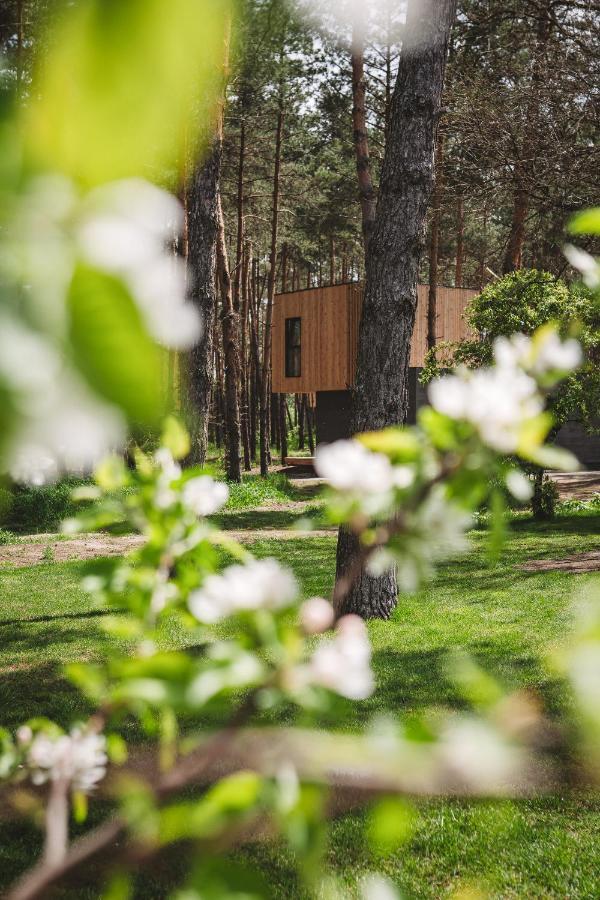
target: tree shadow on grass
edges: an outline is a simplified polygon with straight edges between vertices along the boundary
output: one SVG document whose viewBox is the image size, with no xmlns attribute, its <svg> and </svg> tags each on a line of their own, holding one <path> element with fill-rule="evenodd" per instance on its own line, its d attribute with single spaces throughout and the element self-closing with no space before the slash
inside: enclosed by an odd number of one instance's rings
<svg viewBox="0 0 600 900">
<path fill-rule="evenodd" d="M 312 507 L 301 513 L 293 510 L 247 510 L 223 514 L 213 517 L 212 521 L 223 530 L 251 530 L 274 529 L 284 529 L 292 527 L 299 519 L 316 519 L 321 511 L 316 507 Z"/>
<path fill-rule="evenodd" d="M 91 706 L 82 695 L 62 674 L 62 665 L 57 662 L 47 662 L 35 666 L 3 668 L 0 679 L 0 714 L 3 727 L 14 729 L 30 718 L 41 716 L 49 718 L 59 723 L 63 727 L 68 727 L 75 719 L 87 717 L 93 711 Z"/>
<path fill-rule="evenodd" d="M 123 609 L 114 608 L 116 609 L 96 610 L 92 610 L 75 613 L 67 613 L 55 615 L 47 615 L 14 619 L 0 620 L 0 627 L 5 627 L 17 625 L 29 624 L 76 619 L 85 619 L 121 614 L 126 611 Z M 0 639 L 4 642 L 4 635 L 0 635 Z"/>
</svg>

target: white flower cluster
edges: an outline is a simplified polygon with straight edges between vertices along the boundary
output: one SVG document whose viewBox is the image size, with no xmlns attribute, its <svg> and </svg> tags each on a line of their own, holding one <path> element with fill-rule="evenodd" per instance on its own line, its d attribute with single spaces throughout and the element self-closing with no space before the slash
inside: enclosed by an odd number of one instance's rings
<svg viewBox="0 0 600 900">
<path fill-rule="evenodd" d="M 67 781 L 74 791 L 89 793 L 105 775 L 108 758 L 106 752 L 105 736 L 75 728 L 70 733 L 54 736 L 39 732 L 31 741 L 27 755 L 27 761 L 33 783 L 39 785 L 52 781 Z M 24 743 L 30 736 L 27 726 L 19 730 L 18 738 Z"/>
<path fill-rule="evenodd" d="M 463 368 L 456 373 L 436 379 L 429 387 L 429 399 L 434 409 L 452 418 L 468 421 L 475 427 L 484 443 L 501 453 L 513 453 L 517 451 L 524 425 L 543 411 L 544 404 L 536 379 L 552 372 L 567 372 L 580 363 L 581 353 L 578 342 L 570 340 L 563 342 L 554 332 L 548 331 L 537 343 L 522 335 L 515 335 L 511 339 L 499 338 L 494 343 L 495 367 L 470 371 Z"/>
<path fill-rule="evenodd" d="M 8 449 L 5 466 L 15 480 L 41 484 L 55 479 L 64 470 L 87 472 L 108 452 L 121 446 L 126 436 L 125 421 L 118 409 L 100 399 L 64 354 L 69 332 L 67 293 L 77 262 L 84 262 L 122 279 L 139 307 L 150 333 L 165 345 L 184 348 L 196 342 L 201 327 L 196 310 L 185 302 L 186 284 L 184 263 L 169 248 L 183 220 L 179 202 L 166 192 L 141 179 L 124 180 L 95 189 L 81 200 L 73 183 L 60 175 L 32 179 L 23 195 L 11 229 L 0 241 L 0 267 L 8 280 L 19 287 L 27 318 L 5 313 L 0 322 L 0 383 L 10 394 L 19 423 Z"/>
<path fill-rule="evenodd" d="M 563 249 L 566 257 L 570 264 L 575 268 L 579 270 L 586 286 L 593 290 L 600 288 L 600 264 L 592 255 L 578 247 L 567 243 Z"/>
<path fill-rule="evenodd" d="M 39 485 L 55 480 L 63 469 L 78 472 L 88 471 L 105 455 L 124 441 L 126 431 L 124 419 L 118 410 L 100 400 L 75 371 L 69 369 L 51 343 L 16 319 L 5 315 L 0 318 L 0 380 L 9 390 L 20 424 L 18 431 L 10 437 L 4 460 L 7 469 L 15 480 Z"/>
<path fill-rule="evenodd" d="M 433 576 L 436 562 L 450 558 L 466 550 L 468 546 L 465 534 L 472 523 L 472 516 L 461 507 L 447 499 L 442 486 L 437 486 L 431 491 L 426 499 L 407 520 L 405 532 L 397 545 L 385 547 L 373 554 L 368 564 L 368 571 L 374 575 L 379 575 L 395 566 L 399 588 L 407 592 L 415 592 L 423 582 Z"/>
<path fill-rule="evenodd" d="M 262 560 L 254 560 L 243 565 L 236 564 L 229 567 L 221 574 L 212 574 L 205 578 L 201 588 L 191 593 L 188 600 L 190 610 L 197 620 L 206 624 L 212 624 L 239 612 L 263 609 L 275 610 L 287 606 L 295 600 L 298 592 L 297 582 L 291 572 L 280 565 L 276 560 L 269 558 Z"/>
<path fill-rule="evenodd" d="M 361 501 L 374 511 L 392 500 L 392 491 L 409 487 L 414 479 L 414 470 L 408 465 L 393 466 L 388 457 L 381 453 L 371 451 L 358 441 L 351 439 L 318 446 L 315 456 L 315 471 L 335 489 Z"/>
<path fill-rule="evenodd" d="M 217 511 L 226 503 L 229 496 L 229 488 L 225 483 L 216 481 L 210 475 L 201 475 L 188 480 L 183 485 L 181 491 L 181 499 L 184 506 L 196 516 L 203 517 L 211 515 Z M 173 505 L 178 499 L 178 493 L 172 486 L 182 475 L 181 467 L 173 458 L 171 452 L 162 446 L 154 453 L 154 460 L 159 469 L 155 493 L 155 504 L 162 509 L 166 509 Z"/>
<path fill-rule="evenodd" d="M 373 673 L 371 669 L 371 648 L 365 623 L 361 618 L 355 615 L 346 615 L 339 619 L 334 638 L 320 643 L 308 664 L 305 674 L 308 682 L 321 686 L 352 700 L 364 700 L 371 695 L 375 686 Z"/>
<path fill-rule="evenodd" d="M 83 210 L 76 233 L 78 248 L 85 259 L 98 268 L 122 278 L 142 311 L 149 331 L 157 340 L 171 347 L 186 348 L 192 346 L 199 336 L 200 322 L 195 308 L 186 303 L 186 270 L 184 262 L 175 256 L 169 246 L 181 229 L 183 222 L 183 210 L 173 195 L 141 179 L 127 179 L 97 188 L 84 199 Z"/>
</svg>

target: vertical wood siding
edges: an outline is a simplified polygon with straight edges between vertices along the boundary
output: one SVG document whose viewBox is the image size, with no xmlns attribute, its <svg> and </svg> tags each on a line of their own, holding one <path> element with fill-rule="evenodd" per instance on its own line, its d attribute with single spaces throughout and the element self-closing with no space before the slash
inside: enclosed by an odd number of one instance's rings
<svg viewBox="0 0 600 900">
<path fill-rule="evenodd" d="M 277 295 L 274 303 L 272 345 L 272 384 L 274 392 L 297 393 L 310 393 L 318 391 L 345 390 L 354 383 L 362 294 L 361 284 L 353 283 L 298 291 Z M 437 341 L 458 341 L 469 335 L 462 315 L 469 301 L 478 291 L 440 287 L 438 293 Z M 300 316 L 302 320 L 301 343 L 301 376 L 296 378 L 285 378 L 285 318 Z M 419 285 L 417 313 L 412 343 L 410 366 L 422 367 L 427 349 L 427 285 Z"/>
</svg>

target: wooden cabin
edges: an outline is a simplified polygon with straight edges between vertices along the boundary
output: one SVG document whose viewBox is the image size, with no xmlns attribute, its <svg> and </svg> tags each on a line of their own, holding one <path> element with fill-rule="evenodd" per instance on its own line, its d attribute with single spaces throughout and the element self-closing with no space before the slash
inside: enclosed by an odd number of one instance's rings
<svg viewBox="0 0 600 900">
<path fill-rule="evenodd" d="M 272 390 L 279 393 L 308 393 L 316 395 L 316 422 L 317 442 L 330 441 L 349 434 L 350 394 L 355 379 L 359 326 L 364 288 L 357 282 L 283 293 L 275 296 L 273 312 L 272 347 Z M 427 351 L 427 285 L 419 285 L 417 311 L 411 349 L 409 380 L 409 421 L 414 421 L 417 409 L 424 400 L 424 393 L 417 379 Z M 437 340 L 457 341 L 468 335 L 463 315 L 468 302 L 477 292 L 472 290 L 448 288 L 438 288 Z"/>
<path fill-rule="evenodd" d="M 358 282 L 276 294 L 273 311 L 272 342 L 272 388 L 274 392 L 316 395 L 316 443 L 332 441 L 349 435 L 351 391 L 355 378 L 359 328 L 363 290 Z M 412 341 L 409 375 L 409 399 L 408 422 L 414 422 L 417 409 L 426 402 L 426 392 L 418 381 L 427 350 L 427 285 L 419 285 L 417 311 Z M 474 290 L 439 287 L 437 291 L 437 340 L 454 342 L 470 336 L 463 314 L 469 302 L 478 292 Z M 600 469 L 600 439 L 589 436 L 579 422 L 569 422 L 560 430 L 556 443 L 573 451 L 586 468 Z"/>
</svg>

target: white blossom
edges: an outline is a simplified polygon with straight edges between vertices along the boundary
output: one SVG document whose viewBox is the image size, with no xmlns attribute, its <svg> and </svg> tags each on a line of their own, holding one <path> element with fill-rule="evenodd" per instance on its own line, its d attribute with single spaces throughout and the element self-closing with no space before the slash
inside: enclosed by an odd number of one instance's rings
<svg viewBox="0 0 600 900">
<path fill-rule="evenodd" d="M 525 422 L 539 415 L 543 409 L 543 400 L 538 390 L 536 381 L 520 369 L 506 366 L 473 371 L 461 370 L 456 374 L 445 376 L 433 381 L 429 388 L 429 399 L 434 409 L 452 418 L 466 420 L 476 428 L 483 442 L 500 453 L 515 453 L 519 445 L 521 430 Z"/>
<path fill-rule="evenodd" d="M 566 244 L 563 249 L 565 255 L 572 266 L 580 271 L 584 282 L 590 289 L 594 290 L 600 287 L 600 265 L 594 257 L 582 249 L 570 244 Z"/>
<path fill-rule="evenodd" d="M 56 736 L 40 733 L 34 738 L 28 751 L 27 760 L 33 784 L 40 785 L 50 781 L 64 780 L 70 783 L 73 790 L 88 793 L 104 777 L 108 759 L 106 753 L 106 741 L 103 735 L 74 728 L 71 733 Z"/>
<path fill-rule="evenodd" d="M 414 470 L 408 465 L 393 466 L 388 457 L 381 453 L 371 451 L 358 441 L 351 439 L 318 446 L 315 456 L 315 470 L 335 489 L 346 494 L 352 499 L 359 500 L 366 512 L 374 513 L 391 503 L 394 489 L 404 489 L 412 484 L 414 477 Z"/>
<path fill-rule="evenodd" d="M 522 471 L 515 469 L 511 469 L 506 475 L 505 479 L 507 488 L 514 498 L 522 502 L 528 501 L 531 497 L 533 493 L 533 486 L 531 480 Z"/>
<path fill-rule="evenodd" d="M 331 639 L 322 642 L 316 649 L 309 663 L 307 675 L 310 682 L 326 688 L 352 700 L 362 700 L 370 696 L 374 689 L 374 679 L 370 664 L 371 658 L 371 649 L 367 631 L 364 621 L 356 615 L 346 615 L 338 621 L 335 636 Z"/>
<path fill-rule="evenodd" d="M 400 900 L 400 894 L 394 884 L 387 878 L 379 874 L 369 874 L 362 879 L 361 886 L 361 900 Z"/>
<path fill-rule="evenodd" d="M 536 336 L 532 339 L 520 334 L 513 335 L 509 338 L 502 336 L 494 340 L 494 357 L 496 366 L 506 369 L 521 368 L 537 377 L 542 377 L 548 373 L 572 371 L 580 365 L 582 358 L 580 343 L 571 337 L 563 341 L 554 329 L 546 328 L 537 332 Z"/>
<path fill-rule="evenodd" d="M 205 578 L 201 588 L 191 593 L 188 602 L 191 612 L 199 621 L 210 624 L 241 611 L 264 609 L 276 610 L 290 604 L 297 597 L 297 583 L 291 572 L 280 565 L 276 560 L 269 558 L 262 560 L 254 560 L 244 565 L 236 564 L 229 567 L 221 574 L 212 574 Z"/>
<path fill-rule="evenodd" d="M 556 371 L 567 372 L 574 370 L 582 363 L 582 351 L 579 342 L 571 337 L 563 342 L 555 331 L 547 331 L 536 343 L 536 354 L 533 369 L 534 373 L 542 375 L 548 372 Z"/>
<path fill-rule="evenodd" d="M 389 491 L 393 483 L 393 470 L 389 459 L 381 453 L 373 453 L 356 440 L 341 440 L 333 443 L 318 446 L 315 455 L 315 468 L 318 474 L 327 480 L 331 486 L 338 490 L 365 493 Z"/>
<path fill-rule="evenodd" d="M 185 506 L 198 516 L 207 516 L 213 514 L 225 504 L 229 496 L 229 488 L 225 483 L 216 481 L 209 475 L 203 475 L 189 480 L 184 484 L 182 492 L 182 499 Z"/>
<path fill-rule="evenodd" d="M 300 609 L 300 622 L 303 629 L 306 634 L 318 634 L 327 630 L 332 626 L 334 619 L 334 611 L 331 603 L 322 597 L 312 597 L 303 603 Z"/>
<path fill-rule="evenodd" d="M 487 790 L 504 786 L 516 777 L 522 761 L 516 748 L 512 746 L 486 722 L 467 716 L 456 716 L 449 721 L 440 739 L 438 752 L 445 766 L 462 781 L 478 790 Z"/>
<path fill-rule="evenodd" d="M 73 371 L 63 370 L 43 391 L 17 394 L 17 402 L 20 406 L 21 418 L 18 429 L 9 444 L 6 456 L 8 471 L 15 480 L 40 485 L 56 479 L 61 471 L 85 472 L 90 470 L 107 454 L 123 443 L 126 431 L 124 419 L 118 409 L 100 400 Z"/>
<path fill-rule="evenodd" d="M 127 179 L 97 188 L 85 198 L 83 216 L 77 232 L 78 249 L 90 263 L 123 279 L 144 316 L 149 330 L 156 339 L 167 345 L 184 349 L 193 345 L 200 334 L 200 323 L 195 309 L 186 302 L 186 272 L 184 263 L 173 254 L 169 247 L 181 227 L 183 214 L 179 202 L 169 193 L 141 179 Z"/>
</svg>

